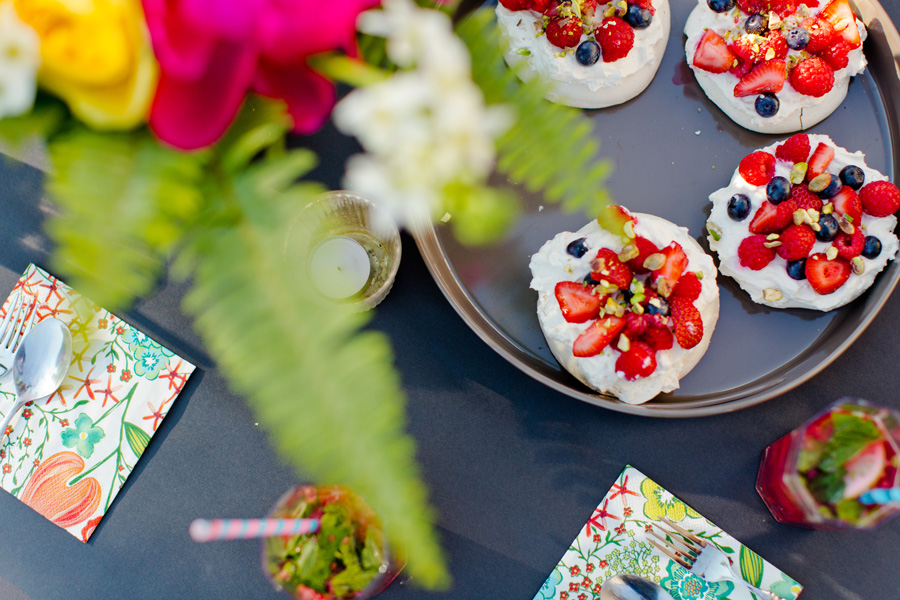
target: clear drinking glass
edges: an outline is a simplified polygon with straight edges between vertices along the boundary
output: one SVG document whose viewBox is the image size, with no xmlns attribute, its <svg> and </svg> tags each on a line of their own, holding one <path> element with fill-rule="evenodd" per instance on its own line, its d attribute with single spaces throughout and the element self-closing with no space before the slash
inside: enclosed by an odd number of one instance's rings
<svg viewBox="0 0 900 600">
<path fill-rule="evenodd" d="M 401 243 L 398 228 L 386 210 L 360 195 L 346 191 L 335 191 L 324 194 L 305 207 L 290 230 L 285 243 L 286 259 L 293 261 L 298 257 L 306 263 L 306 273 L 313 288 L 327 299 L 346 304 L 359 310 L 368 310 L 382 301 L 391 288 L 399 266 L 401 255 Z"/>
<path fill-rule="evenodd" d="M 844 397 L 771 445 L 764 452 L 756 486 L 757 490 L 776 520 L 780 522 L 815 529 L 863 529 L 875 527 L 900 513 L 900 503 L 877 505 L 863 505 L 857 498 L 868 489 L 900 487 L 900 411 L 857 399 Z"/>
<path fill-rule="evenodd" d="M 363 600 L 372 598 L 388 587 L 406 564 L 393 559 L 386 544 L 380 519 L 362 498 L 348 489 L 340 486 L 324 486 L 302 485 L 290 490 L 279 499 L 269 515 L 272 518 L 313 518 L 321 520 L 320 528 L 314 533 L 282 537 L 265 538 L 262 542 L 262 564 L 264 572 L 277 589 L 282 590 L 297 600 Z"/>
</svg>

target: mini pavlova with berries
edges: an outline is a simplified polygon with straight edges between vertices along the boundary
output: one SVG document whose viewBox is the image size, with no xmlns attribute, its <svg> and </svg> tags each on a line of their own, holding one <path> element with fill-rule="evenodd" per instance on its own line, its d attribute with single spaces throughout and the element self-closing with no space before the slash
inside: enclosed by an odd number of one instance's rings
<svg viewBox="0 0 900 600">
<path fill-rule="evenodd" d="M 685 25 L 687 61 L 707 96 L 736 123 L 748 129 L 764 133 L 789 133 L 809 128 L 829 116 L 845 99 L 851 77 L 864 71 L 867 63 L 862 51 L 867 29 L 854 14 L 847 0 L 698 0 Z"/>
<path fill-rule="evenodd" d="M 850 152 L 838 146 L 826 135 L 796 134 L 782 143 L 776 143 L 751 153 L 742 159 L 728 186 L 711 194 L 712 208 L 707 224 L 710 248 L 718 253 L 721 272 L 734 278 L 755 302 L 778 308 L 796 307 L 828 311 L 846 304 L 862 294 L 897 253 L 899 240 L 893 231 L 898 219 L 893 215 L 900 207 L 900 190 L 878 171 L 867 166 L 861 152 Z"/>
<path fill-rule="evenodd" d="M 719 296 L 714 263 L 689 234 L 688 230 L 656 216 L 640 213 L 631 214 L 618 207 L 610 208 L 620 214 L 621 230 L 614 234 L 593 221 L 576 232 L 562 232 L 544 244 L 529 262 L 533 278 L 530 287 L 538 292 L 537 314 L 542 331 L 555 358 L 574 376 L 596 391 L 612 394 L 625 403 L 638 404 L 679 387 L 679 380 L 695 366 L 707 349 L 719 314 Z"/>
<path fill-rule="evenodd" d="M 650 84 L 661 62 L 670 31 L 670 12 L 668 0 L 616 0 L 612 2 L 596 0 L 500 0 L 496 12 L 502 37 L 505 60 L 524 81 L 538 76 L 548 83 L 547 100 L 579 108 L 601 108 L 620 104 L 638 95 Z"/>
</svg>

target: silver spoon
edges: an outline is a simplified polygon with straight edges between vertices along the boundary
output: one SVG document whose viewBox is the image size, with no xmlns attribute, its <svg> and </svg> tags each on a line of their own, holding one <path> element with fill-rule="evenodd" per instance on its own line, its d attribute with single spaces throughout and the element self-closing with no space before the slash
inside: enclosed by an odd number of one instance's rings
<svg viewBox="0 0 900 600">
<path fill-rule="evenodd" d="M 601 600 L 674 600 L 670 594 L 657 584 L 647 579 L 632 574 L 618 574 L 608 579 L 602 584 L 600 596 Z"/>
<path fill-rule="evenodd" d="M 7 413 L 0 427 L 0 441 L 5 434 L 6 429 L 13 417 L 26 403 L 49 395 L 58 389 L 66 375 L 72 359 L 72 338 L 68 327 L 60 320 L 53 318 L 47 318 L 32 327 L 20 344 L 14 358 L 12 369 L 17 398 L 15 403 Z"/>
</svg>

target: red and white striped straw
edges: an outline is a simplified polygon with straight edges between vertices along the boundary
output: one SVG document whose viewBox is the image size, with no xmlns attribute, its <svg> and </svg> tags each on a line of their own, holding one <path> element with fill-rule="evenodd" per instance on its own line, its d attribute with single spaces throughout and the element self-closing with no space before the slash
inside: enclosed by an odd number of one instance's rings
<svg viewBox="0 0 900 600">
<path fill-rule="evenodd" d="M 312 533 L 319 529 L 319 519 L 196 519 L 190 524 L 189 533 L 194 541 L 200 542 L 282 536 L 286 537 L 293 535 Z"/>
</svg>

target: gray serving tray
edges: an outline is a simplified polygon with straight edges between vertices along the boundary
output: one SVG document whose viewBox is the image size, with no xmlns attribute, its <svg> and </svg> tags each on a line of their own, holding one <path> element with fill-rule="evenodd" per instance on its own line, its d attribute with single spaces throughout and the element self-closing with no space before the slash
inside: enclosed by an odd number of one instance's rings
<svg viewBox="0 0 900 600">
<path fill-rule="evenodd" d="M 721 312 L 708 352 L 676 390 L 642 405 L 629 405 L 591 390 L 561 368 L 546 346 L 536 315 L 536 292 L 530 289 L 529 258 L 546 241 L 562 230 L 577 231 L 590 217 L 563 213 L 558 206 L 520 188 L 515 188 L 521 199 L 523 216 L 502 242 L 488 247 L 467 248 L 456 241 L 449 227 L 434 225 L 413 233 L 435 282 L 465 321 L 485 342 L 524 373 L 569 396 L 615 411 L 658 417 L 695 417 L 734 411 L 771 399 L 805 382 L 834 361 L 863 332 L 887 300 L 900 278 L 900 263 L 892 261 L 867 292 L 851 304 L 828 313 L 800 309 L 778 310 L 754 304 L 732 279 L 720 275 Z M 672 31 L 659 72 L 646 92 L 622 106 L 585 112 L 602 144 L 601 155 L 616 164 L 607 186 L 615 201 L 634 211 L 653 213 L 687 228 L 708 252 L 704 225 L 710 209 L 708 194 L 728 183 L 741 158 L 753 150 L 787 137 L 753 133 L 736 125 L 705 97 L 685 61 L 683 27 L 694 1 L 671 0 Z M 898 166 L 900 87 L 900 35 L 881 6 L 873 0 L 856 0 L 855 5 L 870 34 L 863 47 L 870 67 L 852 81 L 846 100 L 830 117 L 807 132 L 829 135 L 839 147 L 865 152 L 867 164 L 894 179 Z"/>
</svg>

